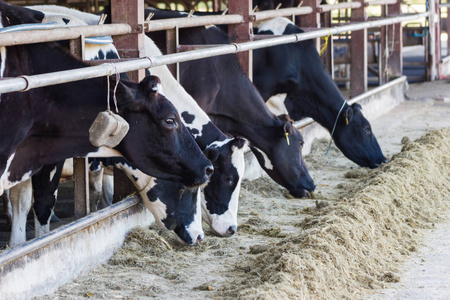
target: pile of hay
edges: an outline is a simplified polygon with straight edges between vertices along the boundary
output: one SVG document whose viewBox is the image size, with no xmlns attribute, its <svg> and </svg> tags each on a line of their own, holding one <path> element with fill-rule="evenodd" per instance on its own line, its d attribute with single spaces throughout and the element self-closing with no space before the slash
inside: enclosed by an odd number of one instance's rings
<svg viewBox="0 0 450 300">
<path fill-rule="evenodd" d="M 331 299 L 354 298 L 365 290 L 382 287 L 385 282 L 394 282 L 399 280 L 396 268 L 409 253 L 416 250 L 418 229 L 431 227 L 440 218 L 441 212 L 447 210 L 450 197 L 450 128 L 433 131 L 413 142 L 405 139 L 402 151 L 392 157 L 390 162 L 361 178 L 359 184 L 355 185 L 342 200 L 331 205 L 314 209 L 304 209 L 307 216 L 299 225 L 302 229 L 300 235 L 287 237 L 275 245 L 272 245 L 251 261 L 247 256 L 238 266 L 238 270 L 247 274 L 233 283 L 234 289 L 225 291 L 224 296 L 286 299 L 290 298 L 303 299 Z"/>
</svg>

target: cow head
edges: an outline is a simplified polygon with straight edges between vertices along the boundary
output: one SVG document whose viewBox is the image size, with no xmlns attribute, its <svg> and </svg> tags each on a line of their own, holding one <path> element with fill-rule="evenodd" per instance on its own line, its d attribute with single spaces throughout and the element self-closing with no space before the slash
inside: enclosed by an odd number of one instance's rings
<svg viewBox="0 0 450 300">
<path fill-rule="evenodd" d="M 343 111 L 338 118 L 333 138 L 337 147 L 342 151 L 345 156 L 359 165 L 364 167 L 375 168 L 387 161 L 383 154 L 379 145 L 372 131 L 370 124 L 363 115 L 361 106 L 356 103 L 351 106 L 346 105 Z"/>
<path fill-rule="evenodd" d="M 242 138 L 238 137 L 232 139 L 228 139 L 222 142 L 215 142 L 208 147 L 204 153 L 213 164 L 216 171 L 210 180 L 207 186 L 203 189 L 202 210 L 203 219 L 210 225 L 212 230 L 218 234 L 224 236 L 231 236 L 237 231 L 237 223 L 238 201 L 241 183 L 244 173 L 245 166 L 244 153 L 248 148 L 248 141 Z"/>
<path fill-rule="evenodd" d="M 263 149 L 259 149 L 255 147 L 250 147 L 263 168 L 271 178 L 288 189 L 291 195 L 298 197 L 303 197 L 306 195 L 305 190 L 312 191 L 316 188 L 307 168 L 301 154 L 304 142 L 303 138 L 299 131 L 294 127 L 291 119 L 286 115 L 278 115 L 279 124 L 272 136 L 272 148 L 273 153 L 265 153 Z"/>
<path fill-rule="evenodd" d="M 197 186 L 206 182 L 213 173 L 213 167 L 203 154 L 183 124 L 175 107 L 161 94 L 159 77 L 154 76 L 147 76 L 138 84 L 130 82 L 119 82 L 117 96 L 120 115 L 131 125 L 128 133 L 117 148 L 131 163 L 145 173 L 163 179 L 178 181 L 188 186 Z"/>
<path fill-rule="evenodd" d="M 312 40 L 299 41 L 301 42 L 254 50 L 254 82 L 266 102 L 271 96 L 282 93 L 287 93 L 284 103 L 289 114 L 295 121 L 307 116 L 312 118 L 331 132 L 344 99 L 323 63 Z M 386 161 L 368 122 L 364 117 L 359 106 L 345 107 L 347 112 L 342 113 L 335 129 L 333 136 L 337 146 L 344 154 L 348 158 L 361 166 L 374 168 Z M 289 20 L 285 18 L 276 18 L 268 21 L 261 23 L 256 31 L 260 34 L 295 34 L 304 32 Z"/>
<path fill-rule="evenodd" d="M 91 176 L 93 172 L 97 172 L 102 167 L 108 167 L 113 166 L 123 171 L 126 175 L 133 183 L 136 189 L 139 191 L 144 204 L 159 224 L 174 232 L 179 241 L 192 245 L 196 244 L 202 240 L 204 236 L 202 228 L 201 209 L 200 198 L 198 195 L 198 188 L 188 189 L 180 183 L 158 179 L 147 175 L 134 167 L 127 160 L 122 157 L 114 157 L 110 158 L 90 158 L 90 195 L 112 195 L 112 191 L 105 191 L 105 186 L 102 187 L 102 177 Z M 112 203 L 112 199 L 105 199 L 107 203 Z"/>
<path fill-rule="evenodd" d="M 203 240 L 204 234 L 202 227 L 201 206 L 201 201 L 198 188 L 193 189 L 189 189 L 181 184 L 164 180 L 156 179 L 151 189 L 146 192 L 146 197 L 143 197 L 144 203 L 151 212 L 159 224 L 174 232 L 178 240 L 189 245 L 193 245 L 197 244 Z"/>
</svg>

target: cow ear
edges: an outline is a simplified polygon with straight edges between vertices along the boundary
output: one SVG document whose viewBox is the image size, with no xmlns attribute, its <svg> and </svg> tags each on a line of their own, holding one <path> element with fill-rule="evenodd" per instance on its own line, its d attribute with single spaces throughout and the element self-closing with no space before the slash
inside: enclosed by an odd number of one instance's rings
<svg viewBox="0 0 450 300">
<path fill-rule="evenodd" d="M 350 105 L 347 109 L 345 109 L 343 114 L 342 115 L 343 121 L 345 125 L 347 125 L 352 121 L 354 112 L 353 113 L 353 109 Z"/>
<path fill-rule="evenodd" d="M 137 94 L 136 83 L 125 81 L 119 81 L 117 84 L 114 76 L 111 79 L 110 89 L 112 94 L 114 90 L 116 85 L 117 85 L 116 95 L 119 102 L 123 104 L 132 101 L 137 98 Z"/>
<path fill-rule="evenodd" d="M 209 160 L 213 163 L 217 161 L 220 153 L 219 152 L 218 148 L 214 147 L 210 147 L 212 148 L 207 148 L 204 152 L 204 154 L 208 159 Z"/>
<path fill-rule="evenodd" d="M 141 88 L 142 88 L 146 95 L 152 95 L 153 97 L 158 95 L 159 94 L 163 94 L 162 92 L 161 81 L 158 76 L 151 75 L 150 76 L 146 76 L 139 84 Z"/>
<path fill-rule="evenodd" d="M 277 116 L 281 121 L 283 124 L 283 135 L 287 134 L 285 133 L 292 134 L 293 134 L 294 128 L 292 125 L 294 121 L 286 114 L 282 114 L 278 116 Z"/>
<path fill-rule="evenodd" d="M 284 135 L 287 133 L 291 135 L 292 135 L 295 129 L 292 123 L 288 121 L 285 121 L 287 122 L 283 125 L 283 129 Z"/>
<path fill-rule="evenodd" d="M 249 144 L 248 140 L 242 137 L 235 137 L 231 143 L 231 145 L 238 148 L 239 149 L 241 149 L 249 145 Z"/>
</svg>

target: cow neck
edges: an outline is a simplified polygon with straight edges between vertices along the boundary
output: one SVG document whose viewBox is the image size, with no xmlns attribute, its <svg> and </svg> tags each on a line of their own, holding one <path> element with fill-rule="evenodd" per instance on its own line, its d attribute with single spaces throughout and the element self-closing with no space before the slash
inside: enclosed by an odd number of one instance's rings
<svg viewBox="0 0 450 300">
<path fill-rule="evenodd" d="M 345 111 L 348 106 L 343 98 L 339 92 L 333 92 L 334 87 L 325 87 L 325 89 L 317 90 L 312 93 L 304 92 L 303 95 L 305 95 L 302 100 L 297 100 L 299 104 L 301 103 L 303 107 L 303 114 L 306 116 L 311 118 L 331 132 L 333 129 L 336 120 L 340 111 L 342 112 Z"/>
<path fill-rule="evenodd" d="M 243 72 L 235 55 L 218 56 L 214 61 L 214 66 L 219 79 L 220 88 L 215 100 L 216 105 L 211 110 L 206 112 L 216 115 L 223 115 L 235 123 L 236 130 L 244 130 L 248 127 L 257 127 L 261 128 L 274 126 L 277 119 L 270 111 L 258 91 Z"/>
<path fill-rule="evenodd" d="M 96 150 L 90 143 L 88 137 L 89 128 L 98 113 L 106 108 L 106 95 L 107 91 L 102 79 L 91 79 L 35 89 L 23 93 L 22 105 L 16 105 L 19 112 L 23 109 L 23 104 L 27 104 L 33 124 L 29 129 L 28 136 L 28 142 L 31 146 L 33 140 L 45 137 L 51 147 L 46 150 L 55 155 L 61 151 L 61 158 L 51 157 L 52 161 L 66 158 L 63 152 L 70 152 L 72 156 L 80 156 Z M 81 62 L 77 60 L 55 44 L 39 44 L 26 46 L 10 47 L 20 49 L 22 55 L 16 57 L 17 59 L 26 57 L 27 63 L 22 59 L 24 69 L 20 70 L 25 74 L 32 75 L 60 71 L 66 69 L 73 69 L 86 66 Z M 45 57 L 52 58 L 52 63 L 42 59 L 42 53 L 46 53 Z M 11 56 L 14 49 L 7 49 Z M 13 102 L 20 97 L 14 97 Z"/>
<path fill-rule="evenodd" d="M 340 92 L 321 59 L 316 49 L 314 44 L 310 39 L 291 46 L 285 45 L 297 50 L 304 55 L 295 57 L 300 60 L 299 64 L 300 68 L 300 75 L 301 79 L 299 85 L 300 91 L 297 91 L 297 94 L 304 95 L 302 101 L 299 101 L 299 104 L 304 104 L 303 111 L 304 115 L 312 118 L 331 132 L 332 131 L 339 112 L 345 100 L 342 96 Z M 299 28 L 291 23 L 286 29 L 285 34 L 296 33 L 304 32 Z"/>
<path fill-rule="evenodd" d="M 209 145 L 215 141 L 222 141 L 227 138 L 211 121 L 207 114 L 203 111 L 195 101 L 175 79 L 169 70 L 166 65 L 152 68 L 151 73 L 159 77 L 163 85 L 165 94 L 172 102 L 179 112 L 183 122 L 201 149 L 205 150 Z M 145 48 L 147 56 L 160 56 L 162 53 L 153 41 L 149 37 L 145 36 Z"/>
</svg>

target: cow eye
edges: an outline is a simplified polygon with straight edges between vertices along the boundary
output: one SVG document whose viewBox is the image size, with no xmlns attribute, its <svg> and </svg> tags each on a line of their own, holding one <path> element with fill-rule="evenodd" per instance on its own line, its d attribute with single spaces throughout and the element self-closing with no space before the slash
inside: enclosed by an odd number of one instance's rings
<svg viewBox="0 0 450 300">
<path fill-rule="evenodd" d="M 175 128 L 177 127 L 177 123 L 175 118 L 171 117 L 167 117 L 169 118 L 165 118 L 163 122 L 166 127 L 171 128 Z"/>
<path fill-rule="evenodd" d="M 303 148 L 304 144 L 304 141 L 301 141 L 299 142 L 300 148 Z"/>
<path fill-rule="evenodd" d="M 371 134 L 371 130 L 369 126 L 364 126 L 363 129 L 369 136 Z"/>
<path fill-rule="evenodd" d="M 231 186 L 231 184 L 232 186 L 234 182 L 234 178 L 231 176 L 227 176 L 225 179 L 226 183 Z"/>
</svg>

